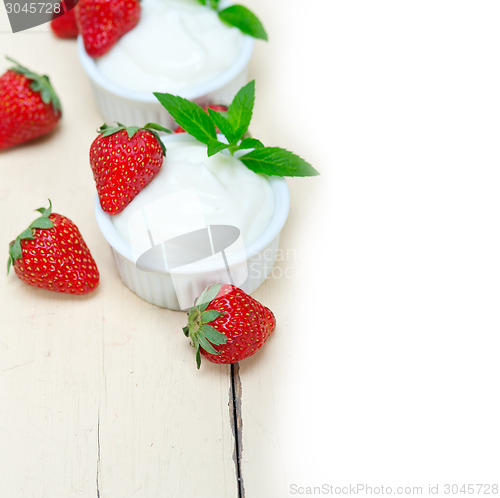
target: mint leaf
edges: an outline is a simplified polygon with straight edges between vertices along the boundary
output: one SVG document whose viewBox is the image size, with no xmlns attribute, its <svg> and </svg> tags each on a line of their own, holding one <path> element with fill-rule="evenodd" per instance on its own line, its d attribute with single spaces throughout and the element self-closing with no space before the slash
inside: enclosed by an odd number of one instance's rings
<svg viewBox="0 0 500 498">
<path fill-rule="evenodd" d="M 263 148 L 264 144 L 259 140 L 254 138 L 244 138 L 240 143 L 238 148 L 241 149 L 246 149 Z"/>
<path fill-rule="evenodd" d="M 272 176 L 312 176 L 319 175 L 318 171 L 309 163 L 297 155 L 285 149 L 277 147 L 265 147 L 261 141 L 250 137 L 245 137 L 251 121 L 255 97 L 255 81 L 251 81 L 237 93 L 228 109 L 227 113 L 218 112 L 209 108 L 205 109 L 193 102 L 179 96 L 175 96 L 171 94 L 154 92 L 155 96 L 171 115 L 176 122 L 181 127 L 189 134 L 207 146 L 207 153 L 209 157 L 227 148 L 232 156 L 235 151 L 253 149 L 238 158 L 243 164 L 256 173 Z M 217 140 L 217 127 L 226 137 L 229 143 L 224 143 Z"/>
<path fill-rule="evenodd" d="M 234 132 L 235 142 L 241 139 L 248 129 L 252 118 L 255 96 L 255 80 L 252 80 L 240 89 L 234 98 L 227 111 L 227 119 Z"/>
<path fill-rule="evenodd" d="M 171 94 L 165 93 L 154 92 L 155 96 L 159 101 L 167 110 L 180 127 L 181 127 L 188 133 L 201 142 L 207 145 L 213 140 L 216 140 L 216 129 L 214 123 L 206 112 L 197 104 L 179 96 L 175 96 Z"/>
<path fill-rule="evenodd" d="M 262 24 L 255 14 L 245 7 L 241 5 L 236 4 L 228 7 L 222 10 L 218 13 L 221 20 L 232 26 L 236 27 L 246 34 L 258 39 L 268 40 L 267 34 Z"/>
<path fill-rule="evenodd" d="M 244 163 L 249 169 L 257 173 L 273 176 L 314 176 L 320 174 L 308 162 L 288 150 L 277 147 L 265 147 L 255 149 L 239 157 L 240 161 Z"/>
<path fill-rule="evenodd" d="M 235 134 L 232 126 L 228 120 L 222 113 L 209 108 L 207 108 L 210 117 L 216 126 L 220 131 L 227 139 L 229 143 L 234 144 L 236 143 L 238 138 Z"/>
<path fill-rule="evenodd" d="M 210 142 L 207 147 L 207 153 L 208 157 L 210 157 L 221 151 L 230 147 L 230 145 L 215 140 L 211 142 Z"/>
</svg>

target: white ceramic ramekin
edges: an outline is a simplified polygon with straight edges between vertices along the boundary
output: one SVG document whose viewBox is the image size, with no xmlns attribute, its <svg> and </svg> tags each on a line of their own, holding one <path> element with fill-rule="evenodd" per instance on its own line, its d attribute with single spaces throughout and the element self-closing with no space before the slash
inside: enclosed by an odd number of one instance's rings
<svg viewBox="0 0 500 498">
<path fill-rule="evenodd" d="M 86 52 L 80 35 L 77 42 L 79 60 L 89 78 L 98 110 L 105 122 L 110 123 L 117 121 L 129 125 L 141 125 L 151 122 L 156 122 L 166 127 L 174 128 L 175 124 L 173 119 L 152 93 L 144 93 L 133 91 L 117 85 L 102 75 L 93 59 Z M 173 92 L 202 106 L 213 104 L 229 105 L 236 94 L 248 81 L 248 67 L 253 50 L 254 40 L 251 36 L 244 35 L 241 53 L 233 65 L 217 77 L 206 83 L 185 91 Z M 154 91 L 163 92 L 169 90 L 155 89 Z"/>
<path fill-rule="evenodd" d="M 196 262 L 169 270 L 145 270 L 138 265 L 138 259 L 129 243 L 120 236 L 112 220 L 112 216 L 103 211 L 96 196 L 95 213 L 98 225 L 104 237 L 111 247 L 119 275 L 126 286 L 143 299 L 158 306 L 174 310 L 188 309 L 207 286 L 214 283 L 232 283 L 248 293 L 255 291 L 266 279 L 273 269 L 277 256 L 280 234 L 288 215 L 290 202 L 288 185 L 285 179 L 277 177 L 269 177 L 274 199 L 274 211 L 268 226 L 263 228 L 259 237 L 252 244 L 246 244 L 237 250 L 214 258 L 210 257 Z"/>
</svg>

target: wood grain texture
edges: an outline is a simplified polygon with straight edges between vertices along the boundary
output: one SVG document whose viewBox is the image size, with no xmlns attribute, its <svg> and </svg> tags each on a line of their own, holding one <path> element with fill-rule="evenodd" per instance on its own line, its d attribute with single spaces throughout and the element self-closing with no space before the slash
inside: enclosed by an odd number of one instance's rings
<svg viewBox="0 0 500 498">
<path fill-rule="evenodd" d="M 500 274 L 498 117 L 500 113 L 498 53 L 500 41 L 498 1 L 487 0 L 477 5 L 449 0 L 398 1 L 247 0 L 243 3 L 258 14 L 269 32 L 269 43 L 256 42 L 250 77 L 256 78 L 256 100 L 251 132 L 266 145 L 286 147 L 305 158 L 322 173 L 319 178 L 289 180 L 292 210 L 281 238 L 279 260 L 271 276 L 253 295 L 276 313 L 278 326 L 263 350 L 239 365 L 241 385 L 241 469 L 245 498 L 290 498 L 308 486 L 356 484 L 410 486 L 449 482 L 498 483 L 500 433 L 498 303 Z M 102 282 L 97 294 L 80 299 L 48 295 L 22 285 L 13 275 L 0 279 L 0 496 L 5 498 L 46 497 L 237 498 L 229 369 L 203 363 L 200 373 L 195 368 L 192 350 L 181 332 L 184 316 L 148 305 L 122 286 L 93 215 L 94 187 L 88 164 L 88 149 L 100 123 L 86 77 L 78 64 L 74 42 L 56 40 L 44 29 L 11 35 L 0 7 L 0 52 L 50 74 L 66 110 L 60 128 L 49 138 L 0 154 L 0 207 L 3 211 L 0 246 L 4 246 L 32 220 L 33 210 L 51 198 L 56 211 L 64 212 L 78 224 L 102 272 Z"/>
<path fill-rule="evenodd" d="M 7 33 L 9 26 L 2 17 L 0 44 L 3 52 L 38 71 L 48 74 L 62 101 L 63 119 L 54 133 L 35 142 L 3 152 L 0 156 L 0 208 L 8 214 L 1 230 L 1 244 L 5 251 L 10 241 L 34 219 L 35 209 L 52 201 L 54 211 L 65 214 L 77 224 L 95 259 L 101 274 L 101 283 L 96 292 L 84 297 L 57 295 L 26 286 L 12 274 L 0 278 L 1 327 L 0 336 L 0 453 L 1 463 L 0 496 L 14 498 L 37 497 L 118 497 L 217 496 L 234 498 L 237 494 L 233 438 L 230 416 L 230 369 L 207 364 L 197 372 L 193 351 L 181 330 L 185 322 L 185 314 L 161 309 L 140 299 L 121 284 L 109 249 L 96 224 L 93 212 L 95 188 L 88 160 L 89 147 L 102 120 L 97 113 L 87 79 L 78 62 L 74 41 L 55 39 L 46 26 L 13 35 Z M 2 73 L 8 66 L 8 61 L 0 61 Z"/>
</svg>

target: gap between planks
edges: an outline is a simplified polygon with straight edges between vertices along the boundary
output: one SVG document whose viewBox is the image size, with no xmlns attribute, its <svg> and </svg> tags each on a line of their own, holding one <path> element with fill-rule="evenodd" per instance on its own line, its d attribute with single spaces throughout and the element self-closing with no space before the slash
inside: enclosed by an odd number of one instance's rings
<svg viewBox="0 0 500 498">
<path fill-rule="evenodd" d="M 233 459 L 235 463 L 235 467 L 237 483 L 238 498 L 245 498 L 244 484 L 241 469 L 242 443 L 242 418 L 241 414 L 242 392 L 242 388 L 241 379 L 239 373 L 239 363 L 231 364 L 230 372 L 231 380 L 229 395 L 230 418 L 233 432 L 234 442 L 234 448 Z"/>
<path fill-rule="evenodd" d="M 237 498 L 245 498 L 244 484 L 241 469 L 242 447 L 242 418 L 241 414 L 242 392 L 242 388 L 241 379 L 239 373 L 239 363 L 230 364 L 230 374 L 231 380 L 230 384 L 229 397 L 230 419 L 234 440 L 234 446 L 233 459 L 235 463 L 235 471 L 238 491 Z M 96 477 L 96 497 L 100 498 L 101 453 L 100 448 L 100 415 L 101 407 L 99 402 L 98 410 L 97 425 L 97 454 Z"/>
</svg>

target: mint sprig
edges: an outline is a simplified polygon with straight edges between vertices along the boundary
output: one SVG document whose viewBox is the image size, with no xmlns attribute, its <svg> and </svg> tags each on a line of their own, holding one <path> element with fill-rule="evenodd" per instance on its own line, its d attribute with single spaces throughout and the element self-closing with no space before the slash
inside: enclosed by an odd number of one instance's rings
<svg viewBox="0 0 500 498">
<path fill-rule="evenodd" d="M 242 5 L 237 4 L 231 5 L 223 9 L 219 9 L 219 0 L 198 0 L 201 4 L 209 7 L 216 11 L 217 11 L 219 17 L 224 23 L 237 28 L 243 33 L 253 37 L 257 39 L 268 40 L 268 35 L 263 25 L 257 16 L 247 8 Z"/>
<path fill-rule="evenodd" d="M 223 150 L 227 149 L 231 155 L 238 151 L 247 151 L 238 155 L 239 160 L 254 172 L 271 176 L 314 176 L 320 173 L 308 163 L 297 155 L 285 149 L 277 147 L 266 147 L 260 140 L 247 136 L 252 116 L 255 98 L 255 81 L 251 81 L 240 89 L 229 106 L 227 112 L 221 112 L 208 108 L 207 112 L 197 104 L 182 97 L 166 93 L 153 92 L 157 99 L 167 110 L 180 127 L 199 141 L 207 146 L 207 153 L 209 157 Z M 217 127 L 226 140 L 219 140 L 217 134 Z"/>
</svg>

